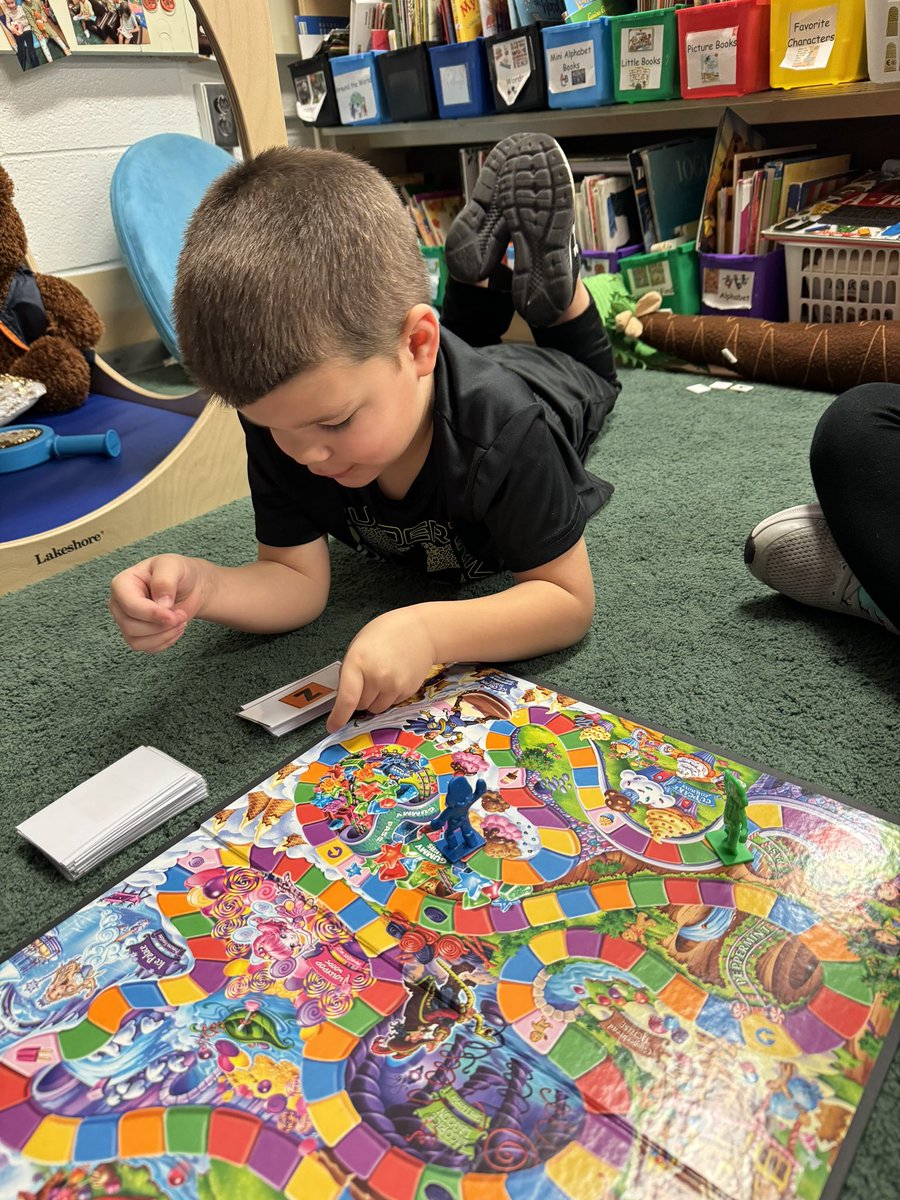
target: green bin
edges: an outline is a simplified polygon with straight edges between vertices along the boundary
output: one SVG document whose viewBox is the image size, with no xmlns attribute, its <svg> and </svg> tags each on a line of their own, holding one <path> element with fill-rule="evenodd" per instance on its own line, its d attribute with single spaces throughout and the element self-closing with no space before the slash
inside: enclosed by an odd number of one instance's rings
<svg viewBox="0 0 900 1200">
<path fill-rule="evenodd" d="M 676 6 L 647 12 L 610 17 L 613 64 L 613 84 L 616 101 L 629 103 L 680 98 Z"/>
<path fill-rule="evenodd" d="M 662 308 L 667 308 L 678 314 L 695 315 L 700 312 L 700 300 L 699 258 L 694 243 L 690 242 L 671 249 L 645 254 L 632 255 L 621 261 L 620 270 L 629 291 L 636 299 L 650 291 L 659 291 L 662 296 Z"/>
</svg>

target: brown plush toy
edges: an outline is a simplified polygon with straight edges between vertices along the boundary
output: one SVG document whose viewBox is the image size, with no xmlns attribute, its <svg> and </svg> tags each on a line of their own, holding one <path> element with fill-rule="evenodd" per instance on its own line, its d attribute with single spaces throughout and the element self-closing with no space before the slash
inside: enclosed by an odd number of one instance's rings
<svg viewBox="0 0 900 1200">
<path fill-rule="evenodd" d="M 85 354 L 99 339 L 103 331 L 102 321 L 82 293 L 70 283 L 57 277 L 32 273 L 26 265 L 27 241 L 23 223 L 13 203 L 13 185 L 9 176 L 0 166 L 0 372 L 36 380 L 44 384 L 47 390 L 33 411 L 62 412 L 76 408 L 84 402 L 89 392 L 90 374 Z"/>
<path fill-rule="evenodd" d="M 620 313 L 615 322 L 620 332 L 692 364 L 723 368 L 745 378 L 798 388 L 840 393 L 862 383 L 900 380 L 900 321 L 879 321 L 837 324 L 775 323 L 755 318 L 728 316 L 685 316 L 655 311 L 660 301 L 654 292 L 641 299 L 633 312 Z"/>
</svg>

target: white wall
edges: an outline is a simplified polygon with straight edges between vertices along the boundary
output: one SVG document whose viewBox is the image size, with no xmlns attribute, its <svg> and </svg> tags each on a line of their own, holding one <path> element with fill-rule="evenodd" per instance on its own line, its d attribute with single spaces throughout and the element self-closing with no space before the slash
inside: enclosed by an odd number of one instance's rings
<svg viewBox="0 0 900 1200">
<path fill-rule="evenodd" d="M 30 249 L 41 271 L 67 275 L 121 264 L 108 198 L 110 179 L 120 155 L 134 142 L 162 131 L 201 136 L 192 84 L 205 80 L 222 80 L 216 63 L 145 57 L 137 61 L 116 57 L 79 59 L 78 55 L 22 73 L 13 54 L 0 55 L 0 160 L 14 181 L 16 203 L 28 231 Z M 279 61 L 286 112 L 293 110 L 294 98 L 284 59 Z"/>
</svg>

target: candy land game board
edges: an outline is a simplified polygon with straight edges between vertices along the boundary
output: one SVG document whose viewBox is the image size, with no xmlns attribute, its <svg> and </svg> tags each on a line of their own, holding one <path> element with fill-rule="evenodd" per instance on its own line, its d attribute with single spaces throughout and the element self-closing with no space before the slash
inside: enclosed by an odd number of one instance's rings
<svg viewBox="0 0 900 1200">
<path fill-rule="evenodd" d="M 84 1200 L 106 1197 L 184 1200 L 602 1200 L 814 1200 L 835 1195 L 897 1039 L 900 831 L 888 819 L 497 670 L 439 671 L 411 703 L 323 741 L 240 796 L 152 862 L 18 951 L 0 969 L 0 1196 Z M 722 822 L 726 768 L 747 786 L 750 862 L 725 868 L 703 837 Z M 438 850 L 447 786 L 459 777 L 474 785 L 466 820 L 476 848 L 452 864 Z"/>
</svg>

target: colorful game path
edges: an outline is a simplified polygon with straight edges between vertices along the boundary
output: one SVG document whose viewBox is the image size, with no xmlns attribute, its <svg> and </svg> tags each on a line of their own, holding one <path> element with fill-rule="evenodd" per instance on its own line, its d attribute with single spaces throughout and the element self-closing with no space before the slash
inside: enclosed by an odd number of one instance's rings
<svg viewBox="0 0 900 1200">
<path fill-rule="evenodd" d="M 154 862 L 16 953 L 0 970 L 0 1195 L 81 1200 L 114 1195 L 206 1200 L 231 1195 L 325 1200 L 362 1194 L 394 1200 L 588 1200 L 603 1197 L 819 1197 L 839 1183 L 860 1124 L 853 1121 L 878 1060 L 897 1040 L 900 837 L 891 822 L 496 671 L 438 674 L 418 701 L 289 762 Z M 725 869 L 702 838 L 722 821 L 721 768 L 738 771 L 749 789 L 751 864 Z M 487 785 L 465 817 L 482 844 L 452 865 L 437 850 L 447 786 L 458 777 Z"/>
</svg>

